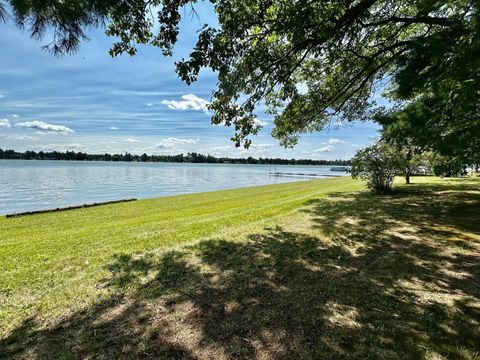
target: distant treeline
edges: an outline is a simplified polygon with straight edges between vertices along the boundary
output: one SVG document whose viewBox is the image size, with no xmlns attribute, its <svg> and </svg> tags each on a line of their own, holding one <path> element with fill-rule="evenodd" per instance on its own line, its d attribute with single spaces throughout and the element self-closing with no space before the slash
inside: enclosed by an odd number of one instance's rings
<svg viewBox="0 0 480 360">
<path fill-rule="evenodd" d="M 346 166 L 351 165 L 351 160 L 323 160 L 301 159 L 263 158 L 256 159 L 252 157 L 244 158 L 239 158 L 217 157 L 195 153 L 172 155 L 146 155 L 148 154 L 137 155 L 128 153 L 120 154 L 90 154 L 72 151 L 62 152 L 52 151 L 54 152 L 37 152 L 33 151 L 19 152 L 12 150 L 4 150 L 0 149 L 0 159 L 33 160 L 58 160 L 81 161 L 113 161 L 136 162 L 156 162 L 201 163 L 217 163 L 240 164 L 264 164 L 287 165 L 339 165 Z"/>
</svg>

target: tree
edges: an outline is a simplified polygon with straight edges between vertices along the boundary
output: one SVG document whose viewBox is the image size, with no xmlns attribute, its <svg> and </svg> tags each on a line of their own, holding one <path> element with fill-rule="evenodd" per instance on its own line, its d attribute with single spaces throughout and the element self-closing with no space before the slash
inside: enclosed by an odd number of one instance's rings
<svg viewBox="0 0 480 360">
<path fill-rule="evenodd" d="M 424 162 L 420 153 L 416 153 L 414 148 L 410 147 L 397 150 L 395 158 L 396 163 L 396 167 L 399 175 L 402 175 L 405 179 L 406 184 L 410 184 L 410 180 L 411 176 L 419 172 L 421 166 Z"/>
<path fill-rule="evenodd" d="M 466 175 L 466 167 L 464 163 L 458 159 L 451 157 L 443 156 L 435 153 L 431 153 L 429 157 L 429 161 L 431 165 L 433 172 L 435 176 L 446 177 L 460 177 Z"/>
<path fill-rule="evenodd" d="M 397 170 L 397 175 L 401 175 L 405 178 L 406 184 L 410 184 L 410 180 L 411 176 L 420 171 L 420 167 L 426 165 L 426 160 L 424 156 L 423 151 L 420 147 L 416 146 L 412 138 L 407 136 L 400 137 L 390 136 L 391 134 L 385 131 L 385 128 L 382 132 L 382 141 L 390 145 L 393 149 L 395 161 L 395 166 Z"/>
<path fill-rule="evenodd" d="M 250 136 L 258 132 L 259 126 L 255 119 L 255 111 L 263 101 L 275 117 L 273 134 L 286 146 L 294 146 L 302 132 L 319 130 L 333 122 L 366 118 L 372 108 L 372 94 L 391 80 L 391 97 L 400 100 L 412 100 L 432 93 L 447 122 L 457 122 L 458 106 L 465 113 L 478 109 L 478 82 L 480 38 L 479 5 L 476 0 L 387 0 L 327 1 L 239 0 L 211 0 L 218 18 L 218 25 L 207 24 L 199 31 L 198 40 L 188 59 L 184 59 L 175 65 L 179 77 L 189 84 L 196 80 L 200 70 L 205 67 L 213 69 L 218 74 L 218 89 L 214 92 L 211 105 L 213 123 L 235 127 L 235 145 L 250 145 Z M 75 51 L 85 36 L 83 28 L 107 24 L 107 34 L 118 39 L 109 52 L 114 56 L 124 53 L 135 55 L 137 44 L 148 44 L 162 48 L 164 55 L 172 55 L 184 9 L 190 6 L 193 12 L 197 0 L 64 0 L 23 1 L 17 0 L 4 0 L 0 9 L 0 18 L 6 19 L 9 8 L 19 26 L 29 26 L 35 39 L 43 37 L 49 27 L 53 29 L 53 41 L 44 47 L 56 54 Z M 158 22 L 151 19 L 156 11 Z"/>
<path fill-rule="evenodd" d="M 358 178 L 366 180 L 368 188 L 377 193 L 387 193 L 391 192 L 392 186 L 397 170 L 397 156 L 393 147 L 384 141 L 379 141 L 379 142 L 369 147 L 359 150 L 353 158 L 352 163 L 351 174 L 353 178 Z"/>
<path fill-rule="evenodd" d="M 452 106 L 458 100 L 438 99 L 430 96 L 417 99 L 402 109 L 396 109 L 375 115 L 376 121 L 383 125 L 382 136 L 390 142 L 403 146 L 414 147 L 419 152 L 433 152 L 445 158 L 452 159 L 475 167 L 480 161 L 480 125 L 478 109 L 472 108 L 465 103 L 460 102 L 454 111 L 442 111 L 448 106 Z"/>
</svg>

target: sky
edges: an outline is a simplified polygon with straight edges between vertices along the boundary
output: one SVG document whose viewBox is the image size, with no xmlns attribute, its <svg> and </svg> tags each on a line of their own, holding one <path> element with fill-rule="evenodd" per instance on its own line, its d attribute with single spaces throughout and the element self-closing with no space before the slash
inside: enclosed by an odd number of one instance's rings
<svg viewBox="0 0 480 360">
<path fill-rule="evenodd" d="M 357 122 L 302 136 L 298 145 L 291 149 L 284 149 L 270 134 L 273 128 L 271 115 L 259 113 L 259 121 L 265 126 L 254 139 L 251 149 L 236 148 L 230 139 L 233 134 L 232 128 L 210 125 L 210 116 L 206 108 L 217 81 L 215 74 L 208 70 L 201 71 L 198 82 L 188 86 L 176 76 L 174 61 L 187 56 L 195 42 L 198 30 L 206 23 L 215 23 L 215 17 L 210 7 L 202 5 L 196 8 L 198 16 L 192 17 L 186 12 L 182 21 L 181 32 L 173 57 L 166 59 L 158 48 L 142 46 L 135 57 L 125 55 L 113 58 L 107 53 L 115 39 L 106 36 L 103 29 L 92 30 L 87 33 L 90 40 L 83 43 L 77 54 L 56 57 L 42 50 L 41 46 L 48 43 L 48 39 L 37 41 L 30 38 L 28 33 L 17 28 L 10 22 L 6 24 L 0 23 L 0 48 L 4 50 L 0 56 L 0 148 L 7 149 L 45 151 L 64 151 L 68 150 L 96 153 L 174 154 L 196 152 L 217 156 L 302 158 L 321 159 L 350 159 L 358 148 L 368 145 L 378 134 L 378 126 L 370 122 Z"/>
</svg>

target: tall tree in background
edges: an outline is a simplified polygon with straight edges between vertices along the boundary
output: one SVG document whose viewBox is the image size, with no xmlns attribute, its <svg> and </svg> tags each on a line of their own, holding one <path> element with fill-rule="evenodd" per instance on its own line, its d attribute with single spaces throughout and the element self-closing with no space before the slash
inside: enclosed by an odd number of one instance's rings
<svg viewBox="0 0 480 360">
<path fill-rule="evenodd" d="M 431 126 L 449 130 L 451 126 L 466 132 L 478 129 L 479 102 L 480 36 L 479 2 L 474 0 L 334 0 L 330 1 L 258 0 L 211 0 L 218 18 L 218 26 L 206 24 L 199 33 L 197 42 L 189 57 L 176 63 L 176 72 L 188 84 L 195 82 L 202 67 L 213 69 L 218 75 L 218 87 L 212 95 L 212 123 L 235 127 L 233 139 L 237 145 L 249 145 L 251 136 L 260 130 L 255 118 L 255 110 L 264 103 L 275 117 L 273 135 L 285 146 L 293 146 L 303 132 L 320 130 L 331 123 L 369 118 L 374 94 L 384 88 L 389 81 L 390 98 L 400 101 L 400 111 L 410 107 L 402 104 L 414 101 L 433 116 L 419 125 L 421 129 Z M 27 26 L 34 37 L 43 38 L 48 28 L 53 28 L 53 39 L 45 48 L 56 54 L 75 51 L 85 35 L 84 28 L 106 24 L 106 33 L 117 38 L 110 51 L 112 57 L 124 53 L 135 55 L 138 43 L 160 47 L 165 55 L 171 55 L 179 32 L 179 23 L 186 7 L 194 9 L 197 0 L 4 0 L 0 1 L 0 18 L 7 20 L 11 16 L 19 26 Z"/>
<path fill-rule="evenodd" d="M 480 127 L 478 103 L 474 106 L 475 102 L 457 101 L 458 97 L 469 96 L 471 94 L 462 94 L 451 96 L 438 97 L 432 91 L 420 96 L 416 100 L 399 110 L 393 110 L 376 114 L 375 119 L 383 126 L 382 137 L 402 148 L 415 148 L 419 152 L 433 151 L 443 157 L 452 161 L 470 165 L 477 171 L 480 163 Z"/>
</svg>

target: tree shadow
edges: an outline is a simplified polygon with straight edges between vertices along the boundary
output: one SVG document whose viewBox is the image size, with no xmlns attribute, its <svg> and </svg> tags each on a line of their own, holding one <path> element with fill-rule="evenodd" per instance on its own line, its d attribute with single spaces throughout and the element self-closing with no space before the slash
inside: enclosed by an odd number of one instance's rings
<svg viewBox="0 0 480 360">
<path fill-rule="evenodd" d="M 448 186 L 411 186 L 388 196 L 373 196 L 365 193 L 335 194 L 308 202 L 302 210 L 310 220 L 308 231 L 290 231 L 283 226 L 248 235 L 248 240 L 228 239 L 210 239 L 169 252 L 117 256 L 108 266 L 111 276 L 106 282 L 116 296 L 100 302 L 94 307 L 68 316 L 53 327 L 42 328 L 31 318 L 0 342 L 4 357 L 33 358 L 79 358 L 232 359 L 261 358 L 265 359 L 412 358 L 448 358 L 471 359 L 480 354 L 480 244 L 478 223 L 480 196 L 476 188 Z"/>
</svg>

